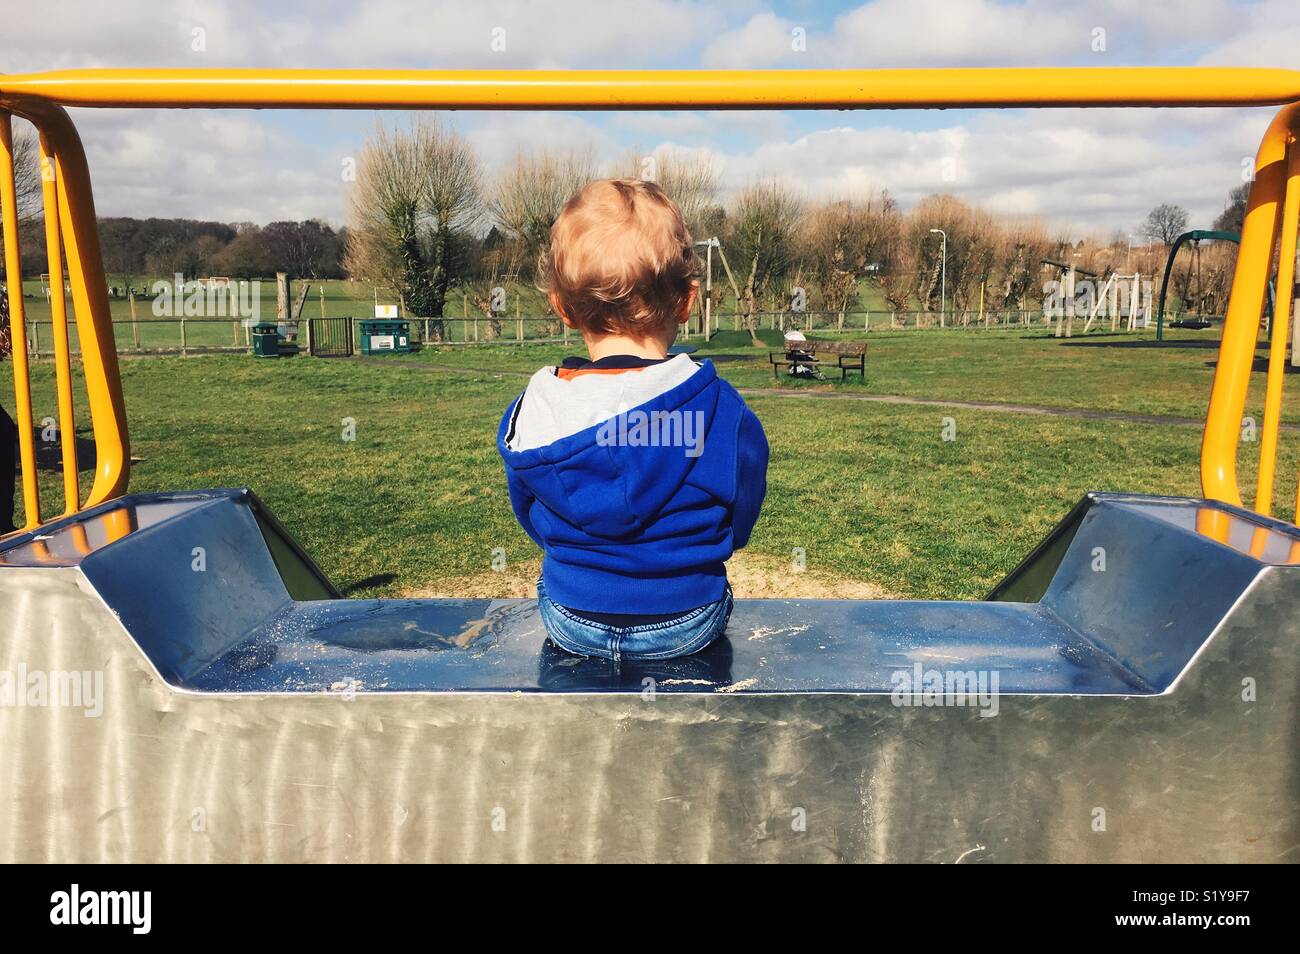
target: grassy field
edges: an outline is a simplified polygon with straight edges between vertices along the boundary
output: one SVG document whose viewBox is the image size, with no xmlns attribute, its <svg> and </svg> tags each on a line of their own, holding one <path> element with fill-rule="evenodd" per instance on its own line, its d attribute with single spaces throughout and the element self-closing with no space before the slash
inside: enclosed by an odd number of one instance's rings
<svg viewBox="0 0 1300 954">
<path fill-rule="evenodd" d="M 129 358 L 122 361 L 135 464 L 133 491 L 248 485 L 261 495 L 342 588 L 354 596 L 456 590 L 467 580 L 490 589 L 492 550 L 501 546 L 512 566 L 532 568 L 538 553 L 512 519 L 493 439 L 500 414 L 525 383 L 522 375 L 564 353 L 559 345 L 426 349 L 417 355 L 360 361 L 291 358 L 268 362 L 241 355 Z M 768 498 L 751 544 L 752 552 L 780 570 L 801 547 L 812 571 L 875 585 L 911 597 L 977 598 L 1014 566 L 1088 489 L 1195 494 L 1200 431 L 1196 428 L 845 400 L 798 400 L 759 394 L 749 398 L 773 445 Z M 1198 416 L 1204 411 L 1216 352 L 1200 345 L 1153 347 L 1147 339 L 1099 337 L 1063 341 L 1021 331 L 871 333 L 867 382 L 819 386 L 843 394 L 880 393 Z M 741 386 L 773 387 L 765 351 L 724 338 L 700 353 L 716 356 L 721 374 Z M 1288 512 L 1300 455 L 1300 440 L 1284 434 L 1278 493 Z M 36 418 L 54 414 L 52 365 L 39 361 L 33 370 Z M 61 507 L 58 472 L 41 470 L 47 517 Z M 1253 446 L 1243 445 L 1241 471 L 1244 487 L 1254 478 Z M 0 364 L 0 394 L 12 395 L 11 364 Z M 1260 414 L 1263 374 L 1258 373 L 1249 413 Z M 957 440 L 942 440 L 943 417 L 956 420 Z M 342 440 L 345 417 L 356 421 L 356 441 Z M 1290 402 L 1287 417 L 1300 421 L 1300 406 Z M 83 407 L 78 430 L 89 436 Z"/>
<path fill-rule="evenodd" d="M 875 393 L 938 399 L 1005 402 L 1030 405 L 1202 418 L 1206 411 L 1217 355 L 1217 330 L 1171 332 L 1166 342 L 1156 342 L 1154 332 L 1099 334 L 1057 340 L 1044 325 L 1028 329 L 875 331 L 841 338 L 868 342 L 866 380 L 853 376 L 840 384 L 838 372 L 828 371 L 828 383 L 807 383 L 774 377 L 768 360 L 769 349 L 779 347 L 779 334 L 763 331 L 761 347 L 750 346 L 747 333 L 722 332 L 705 346 L 693 340 L 697 357 L 717 357 L 720 372 L 739 387 L 830 390 L 848 394 Z M 580 347 L 576 341 L 568 348 L 559 344 L 526 344 L 490 348 L 449 346 L 422 350 L 418 360 L 486 370 L 525 371 L 553 362 Z M 1265 347 L 1261 345 L 1246 411 L 1262 421 Z M 1300 394 L 1293 387 L 1284 393 L 1284 420 L 1300 423 Z"/>
<path fill-rule="evenodd" d="M 507 282 L 505 313 L 493 324 L 482 318 L 475 329 L 472 300 L 459 288 L 453 287 L 446 302 L 444 335 L 452 341 L 484 341 L 494 337 L 525 340 L 553 338 L 563 332 L 540 291 L 528 282 Z M 139 296 L 133 317 L 131 304 L 125 297 L 109 297 L 109 308 L 119 347 L 124 350 L 181 351 L 180 310 L 170 312 L 161 307 L 167 300 L 159 298 L 160 314 L 156 314 L 153 301 Z M 375 304 L 394 304 L 397 300 L 366 283 L 341 280 L 311 281 L 301 315 L 303 319 L 326 317 L 371 317 Z M 219 309 L 214 302 L 201 317 L 186 316 L 184 345 L 187 350 L 209 350 L 247 347 L 246 336 L 229 306 Z M 34 324 L 37 347 L 43 355 L 52 351 L 51 309 L 46 282 L 29 279 L 23 282 L 25 319 Z M 890 310 L 878 282 L 863 278 L 848 324 L 861 324 L 860 312 L 870 312 L 877 324 L 888 320 Z M 257 301 L 256 320 L 276 320 L 276 286 L 273 278 L 260 280 L 255 288 L 231 293 L 242 296 L 239 314 L 247 317 L 250 295 Z M 109 286 L 121 290 L 129 284 L 136 289 L 153 288 L 156 281 L 172 282 L 171 276 L 109 276 Z M 735 322 L 729 315 L 736 307 L 733 298 L 722 303 L 719 321 L 727 327 Z M 70 334 L 73 352 L 79 349 L 74 314 Z M 817 316 L 818 326 L 834 324 L 834 315 Z M 302 283 L 295 281 L 291 287 L 291 300 L 296 301 Z M 761 323 L 774 324 L 774 316 L 764 315 Z M 516 322 L 516 314 L 524 318 L 521 328 Z"/>
</svg>

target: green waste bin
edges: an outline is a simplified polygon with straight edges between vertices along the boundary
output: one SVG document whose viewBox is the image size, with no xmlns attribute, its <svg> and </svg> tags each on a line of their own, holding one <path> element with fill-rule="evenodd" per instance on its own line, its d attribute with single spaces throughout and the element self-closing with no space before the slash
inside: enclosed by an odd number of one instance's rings
<svg viewBox="0 0 1300 954">
<path fill-rule="evenodd" d="M 376 319 L 363 319 L 359 323 L 361 354 L 406 353 L 411 352 L 411 340 L 408 320 Z"/>
<path fill-rule="evenodd" d="M 252 326 L 252 343 L 254 356 L 260 357 L 279 358 L 279 337 L 277 325 L 273 323 L 258 323 Z"/>
</svg>

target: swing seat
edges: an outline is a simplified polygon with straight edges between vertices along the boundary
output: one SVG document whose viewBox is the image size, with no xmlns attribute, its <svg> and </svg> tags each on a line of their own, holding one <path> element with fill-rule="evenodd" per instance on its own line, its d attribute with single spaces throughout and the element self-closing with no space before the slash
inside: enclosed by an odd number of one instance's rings
<svg viewBox="0 0 1300 954">
<path fill-rule="evenodd" d="M 1203 319 L 1182 319 L 1170 322 L 1170 327 L 1182 329 L 1205 329 L 1211 327 L 1211 322 Z"/>
</svg>

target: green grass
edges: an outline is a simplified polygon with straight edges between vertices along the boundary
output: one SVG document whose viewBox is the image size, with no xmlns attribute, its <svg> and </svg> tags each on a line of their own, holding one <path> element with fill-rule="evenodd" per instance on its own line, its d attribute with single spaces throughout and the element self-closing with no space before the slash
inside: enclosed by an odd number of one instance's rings
<svg viewBox="0 0 1300 954">
<path fill-rule="evenodd" d="M 834 336 L 840 340 L 866 341 L 868 345 L 865 381 L 852 376 L 842 385 L 833 369 L 828 371 L 829 382 L 813 384 L 773 376 L 767 352 L 779 346 L 779 332 L 761 331 L 762 347 L 750 346 L 747 332 L 723 331 L 706 343 L 694 338 L 682 342 L 697 347 L 696 356 L 716 358 L 720 374 L 739 387 L 800 389 L 810 388 L 952 400 L 968 400 L 1202 418 L 1207 408 L 1217 354 L 1217 331 L 1170 330 L 1166 342 L 1157 342 L 1153 331 L 1054 338 L 1046 326 L 1028 328 L 882 331 Z M 528 344 L 506 347 L 426 347 L 419 360 L 462 367 L 525 372 L 582 350 L 576 339 L 569 347 L 559 344 Z M 1261 343 L 1246 412 L 1262 421 L 1265 345 Z M 1284 391 L 1284 420 L 1300 423 L 1300 393 L 1292 387 Z"/>
<path fill-rule="evenodd" d="M 238 355 L 125 359 L 122 365 L 134 454 L 133 491 L 248 485 L 261 495 L 339 585 L 357 595 L 393 594 L 488 570 L 496 546 L 513 562 L 537 557 L 510 513 L 493 435 L 500 415 L 532 370 L 573 350 L 561 345 L 426 349 L 417 355 L 362 362 L 295 358 L 269 361 Z M 910 597 L 977 598 L 1016 564 L 1084 492 L 1097 489 L 1195 495 L 1200 429 L 855 401 L 806 401 L 759 395 L 749 398 L 773 445 L 768 498 L 750 547 L 786 560 L 796 546 L 806 551 L 809 567 L 873 582 Z M 1058 341 L 1033 332 L 927 332 L 871 333 L 867 382 L 826 386 L 847 393 L 879 392 L 1199 416 L 1208 394 L 1214 350 L 1141 346 L 1129 338 Z M 717 366 L 731 381 L 773 387 L 765 350 L 717 341 L 704 353 L 741 355 Z M 1284 436 L 1277 493 L 1287 517 L 1300 455 L 1300 440 Z M 36 419 L 54 414 L 52 364 L 38 361 L 33 370 Z M 61 509 L 58 471 L 40 471 L 47 517 Z M 1252 486 L 1254 445 L 1242 445 L 1242 486 Z M 944 417 L 956 418 L 957 440 L 946 443 L 940 432 Z M 11 394 L 11 364 L 0 365 L 0 394 Z M 1263 374 L 1256 373 L 1251 408 L 1258 418 Z M 357 440 L 343 441 L 344 418 L 355 418 Z M 449 372 L 437 364 L 477 370 Z"/>
</svg>

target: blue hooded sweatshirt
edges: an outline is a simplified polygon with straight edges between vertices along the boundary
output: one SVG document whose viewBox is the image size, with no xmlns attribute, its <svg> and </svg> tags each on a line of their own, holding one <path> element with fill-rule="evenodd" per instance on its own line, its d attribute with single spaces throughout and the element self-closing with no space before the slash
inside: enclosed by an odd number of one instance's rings
<svg viewBox="0 0 1300 954">
<path fill-rule="evenodd" d="M 765 495 L 768 446 L 762 427 L 733 386 L 719 378 L 711 362 L 697 364 L 681 354 L 659 365 L 615 374 L 596 372 L 566 380 L 554 367 L 542 368 L 502 417 L 497 447 L 504 461 L 512 509 L 524 530 L 544 552 L 542 575 L 549 599 L 581 613 L 664 614 L 684 612 L 722 598 L 727 584 L 724 561 L 747 543 Z"/>
</svg>

